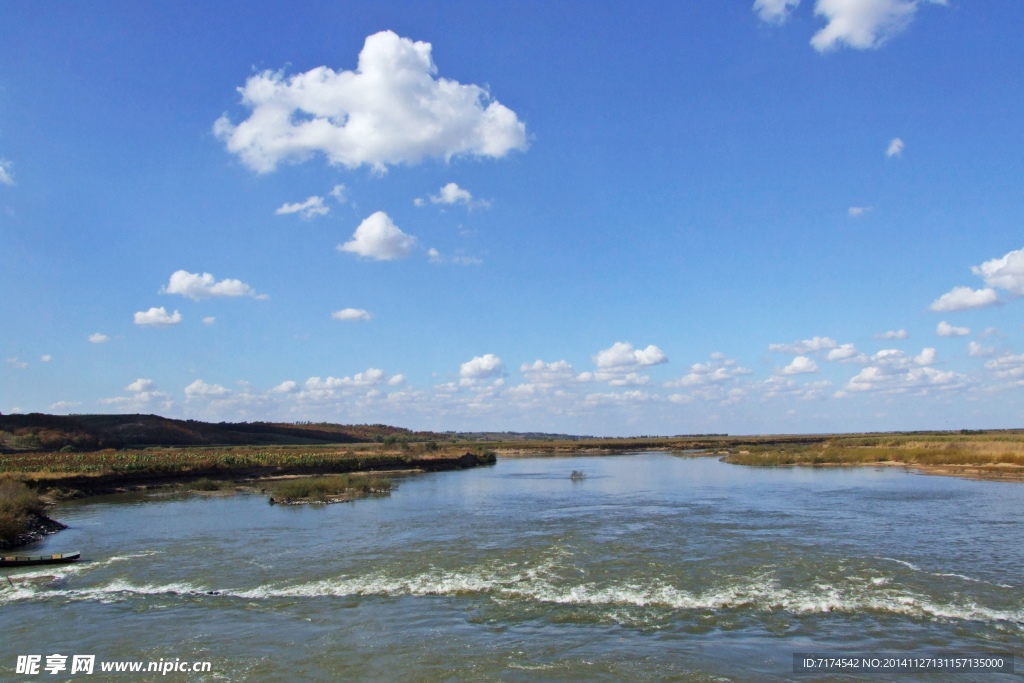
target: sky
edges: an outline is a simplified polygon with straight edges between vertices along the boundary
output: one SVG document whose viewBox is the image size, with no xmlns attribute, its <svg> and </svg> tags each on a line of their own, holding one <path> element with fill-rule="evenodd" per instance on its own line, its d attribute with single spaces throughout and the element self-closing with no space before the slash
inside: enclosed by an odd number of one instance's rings
<svg viewBox="0 0 1024 683">
<path fill-rule="evenodd" d="M 1024 4 L 947 0 L 737 0 L 725 2 L 574 3 L 212 2 L 3 3 L 0 15 L 0 412 L 141 413 L 216 421 L 317 421 L 394 424 L 415 429 L 540 431 L 600 435 L 841 432 L 1020 427 L 1024 416 L 1024 79 Z"/>
</svg>

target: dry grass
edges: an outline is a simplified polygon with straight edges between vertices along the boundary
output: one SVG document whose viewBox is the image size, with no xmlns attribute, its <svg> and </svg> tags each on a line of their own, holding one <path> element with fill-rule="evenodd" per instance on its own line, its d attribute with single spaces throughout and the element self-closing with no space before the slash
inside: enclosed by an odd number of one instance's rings
<svg viewBox="0 0 1024 683">
<path fill-rule="evenodd" d="M 729 463 L 754 466 L 818 465 L 859 465 L 877 463 L 895 463 L 914 466 L 938 466 L 949 465 L 972 466 L 990 466 L 1005 465 L 1024 468 L 1024 436 L 1010 435 L 1004 437 L 951 435 L 925 438 L 919 437 L 876 437 L 834 438 L 822 444 L 808 445 L 787 445 L 768 447 L 751 447 L 744 452 L 730 454 L 724 459 Z"/>
<path fill-rule="evenodd" d="M 0 540 L 11 542 L 26 531 L 28 523 L 33 515 L 42 513 L 44 506 L 42 499 L 33 491 L 21 482 L 6 477 L 0 479 Z"/>
</svg>

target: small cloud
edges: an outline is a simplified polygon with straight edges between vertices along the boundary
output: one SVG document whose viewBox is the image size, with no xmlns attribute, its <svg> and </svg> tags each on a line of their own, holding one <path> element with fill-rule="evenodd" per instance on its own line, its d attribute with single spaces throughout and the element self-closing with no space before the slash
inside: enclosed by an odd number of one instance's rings
<svg viewBox="0 0 1024 683">
<path fill-rule="evenodd" d="M 929 306 L 929 310 L 936 312 L 946 312 L 988 307 L 999 303 L 999 298 L 997 292 L 991 288 L 975 290 L 964 286 L 958 286 L 937 299 Z"/>
<path fill-rule="evenodd" d="M 894 157 L 901 157 L 905 144 L 901 139 L 897 137 L 890 142 L 885 155 L 889 158 Z"/>
<path fill-rule="evenodd" d="M 597 367 L 604 370 L 615 370 L 636 368 L 663 364 L 668 362 L 668 358 L 658 346 L 650 345 L 644 349 L 635 349 L 630 342 L 617 342 L 610 347 L 591 357 Z"/>
<path fill-rule="evenodd" d="M 421 207 L 426 206 L 427 202 L 422 198 L 415 198 L 413 201 L 415 207 Z"/>
<path fill-rule="evenodd" d="M 299 391 L 299 385 L 294 381 L 288 380 L 270 390 L 274 393 L 282 393 L 287 394 Z"/>
<path fill-rule="evenodd" d="M 179 294 L 195 301 L 210 298 L 230 298 L 248 296 L 255 298 L 266 298 L 266 295 L 257 295 L 253 288 L 237 279 L 225 279 L 217 282 L 214 276 L 208 273 L 190 273 L 185 270 L 178 270 L 172 274 L 168 284 L 159 290 L 158 294 Z"/>
<path fill-rule="evenodd" d="M 125 387 L 125 390 L 131 392 L 150 392 L 156 390 L 156 385 L 152 380 L 141 378 Z"/>
<path fill-rule="evenodd" d="M 938 358 L 936 348 L 924 348 L 921 353 L 913 359 L 916 364 L 924 366 L 931 365 L 937 362 Z"/>
<path fill-rule="evenodd" d="M 983 331 L 978 334 L 978 338 L 983 340 L 993 336 L 999 337 L 1001 338 L 1005 336 L 1000 330 L 994 327 L 989 327 Z"/>
<path fill-rule="evenodd" d="M 848 212 L 849 217 L 859 217 L 872 210 L 872 207 L 849 207 Z"/>
<path fill-rule="evenodd" d="M 782 374 L 789 375 L 815 373 L 819 371 L 819 368 L 814 360 L 805 356 L 796 356 L 789 365 L 782 369 Z"/>
<path fill-rule="evenodd" d="M 478 265 L 484 262 L 479 258 L 463 254 L 460 249 L 450 257 L 446 257 L 440 254 L 438 250 L 434 248 L 430 248 L 427 253 L 429 262 L 437 264 L 449 263 L 453 264 L 466 266 L 471 265 Z"/>
<path fill-rule="evenodd" d="M 972 331 L 967 327 L 957 327 L 952 325 L 945 321 L 941 321 L 937 326 L 936 331 L 937 335 L 943 337 L 958 337 L 970 335 Z"/>
<path fill-rule="evenodd" d="M 335 199 L 339 203 L 345 203 L 347 199 L 346 192 L 346 186 L 343 184 L 338 184 L 330 191 L 329 195 Z"/>
<path fill-rule="evenodd" d="M 197 379 L 185 388 L 186 398 L 190 400 L 198 398 L 207 398 L 226 395 L 231 391 L 218 384 L 206 384 L 202 379 Z"/>
<path fill-rule="evenodd" d="M 471 210 L 478 207 L 485 208 L 489 208 L 491 204 L 488 200 L 474 200 L 472 194 L 467 190 L 458 186 L 456 183 L 452 182 L 441 188 L 438 195 L 431 195 L 429 198 L 432 203 L 437 204 L 452 205 L 461 203 Z"/>
<path fill-rule="evenodd" d="M 213 316 L 203 317 L 202 322 L 207 325 L 214 325 L 217 319 Z"/>
<path fill-rule="evenodd" d="M 0 159 L 0 184 L 11 186 L 15 184 L 11 170 L 13 165 L 12 162 Z"/>
<path fill-rule="evenodd" d="M 289 214 L 300 213 L 303 218 L 308 219 L 318 216 L 326 215 L 330 211 L 329 207 L 324 205 L 324 198 L 317 196 L 310 196 L 304 202 L 298 203 L 285 203 L 275 211 L 275 215 L 285 215 Z"/>
<path fill-rule="evenodd" d="M 339 251 L 354 253 L 360 256 L 377 260 L 394 260 L 408 257 L 417 243 L 416 238 L 401 231 L 384 211 L 377 211 L 363 221 L 357 228 L 350 241 L 338 246 Z"/>
<path fill-rule="evenodd" d="M 109 336 L 105 335 L 98 332 L 93 334 L 88 337 L 88 341 L 94 344 L 100 344 L 105 343 L 109 341 Z"/>
<path fill-rule="evenodd" d="M 67 411 L 81 405 L 81 402 L 59 401 L 49 406 L 49 410 L 57 412 L 58 411 Z"/>
<path fill-rule="evenodd" d="M 43 362 L 49 362 L 52 360 L 52 356 L 48 355 L 44 355 L 39 359 Z"/>
<path fill-rule="evenodd" d="M 28 363 L 19 361 L 16 357 L 6 359 L 6 362 L 11 368 L 16 369 L 24 369 L 28 367 Z"/>
<path fill-rule="evenodd" d="M 990 357 L 995 354 L 995 347 L 986 347 L 975 341 L 973 341 L 968 344 L 967 350 L 970 357 L 981 358 Z"/>
<path fill-rule="evenodd" d="M 803 354 L 824 350 L 838 348 L 840 344 L 831 338 L 815 336 L 811 339 L 796 342 L 792 344 L 770 344 L 769 351 L 774 353 Z"/>
<path fill-rule="evenodd" d="M 347 308 L 332 313 L 331 317 L 337 320 L 348 321 L 358 321 L 362 320 L 367 321 L 372 319 L 372 315 L 367 311 L 363 309 Z"/>
<path fill-rule="evenodd" d="M 388 380 L 387 384 L 391 386 L 398 386 L 403 385 L 406 381 L 406 377 L 402 374 L 397 374 Z"/>
<path fill-rule="evenodd" d="M 904 328 L 896 331 L 889 331 L 874 335 L 874 339 L 881 340 L 901 340 L 906 339 L 910 336 Z"/>
<path fill-rule="evenodd" d="M 799 6 L 800 0 L 755 0 L 753 7 L 753 11 L 758 14 L 759 18 L 766 23 L 780 25 L 784 23 L 788 18 L 792 10 Z"/>
<path fill-rule="evenodd" d="M 168 314 L 164 307 L 152 307 L 148 311 L 142 312 L 136 312 L 134 315 L 134 324 L 142 326 L 148 325 L 154 327 L 167 327 L 179 324 L 183 320 L 181 315 L 176 309 L 173 314 Z"/>
</svg>

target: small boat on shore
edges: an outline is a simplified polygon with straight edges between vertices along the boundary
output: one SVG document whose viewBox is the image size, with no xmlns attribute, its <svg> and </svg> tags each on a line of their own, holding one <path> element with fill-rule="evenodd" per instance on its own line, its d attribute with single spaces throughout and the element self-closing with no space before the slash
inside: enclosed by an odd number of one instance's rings
<svg viewBox="0 0 1024 683">
<path fill-rule="evenodd" d="M 24 555 L 0 556 L 0 568 L 11 567 L 35 565 L 58 564 L 73 562 L 81 558 L 81 553 L 77 551 L 73 552 L 59 554 L 34 556 Z"/>
</svg>

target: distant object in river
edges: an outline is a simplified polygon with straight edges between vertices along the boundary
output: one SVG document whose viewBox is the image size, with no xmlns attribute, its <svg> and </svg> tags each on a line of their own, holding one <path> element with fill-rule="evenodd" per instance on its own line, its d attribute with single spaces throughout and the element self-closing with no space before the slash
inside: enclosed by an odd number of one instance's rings
<svg viewBox="0 0 1024 683">
<path fill-rule="evenodd" d="M 569 478 L 573 481 L 581 481 L 586 479 L 586 475 L 584 472 L 580 471 L 573 470 Z"/>
</svg>

